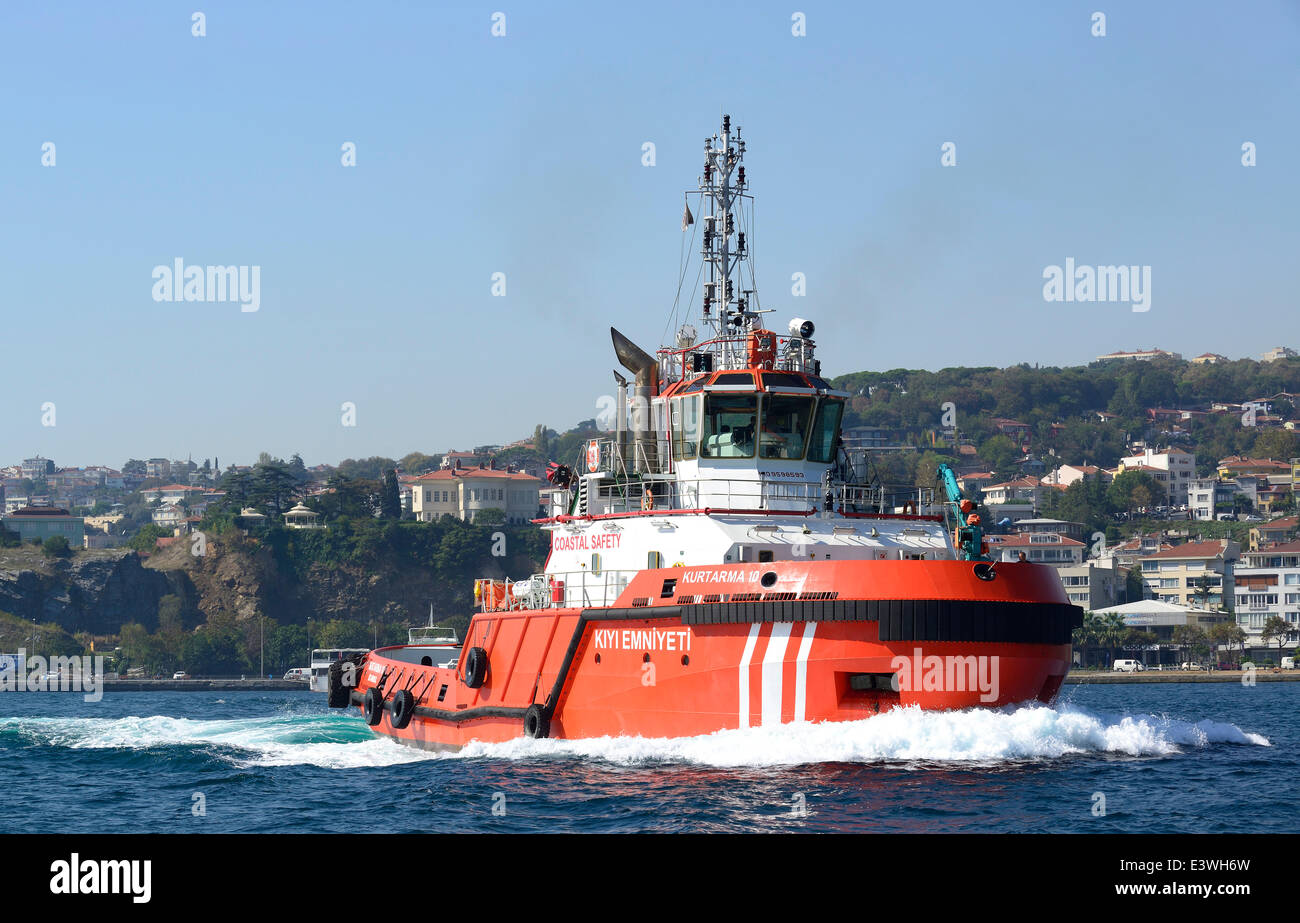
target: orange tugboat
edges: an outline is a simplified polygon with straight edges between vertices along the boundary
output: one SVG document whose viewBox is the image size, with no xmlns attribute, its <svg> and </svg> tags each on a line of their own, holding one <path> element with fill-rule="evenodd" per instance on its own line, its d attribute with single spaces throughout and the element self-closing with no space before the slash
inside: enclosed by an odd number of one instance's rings
<svg viewBox="0 0 1300 923">
<path fill-rule="evenodd" d="M 1072 630 L 1081 624 L 1083 610 L 1069 604 L 1054 570 L 1034 563 L 991 563 L 978 518 L 947 466 L 940 468 L 940 500 L 931 489 L 892 490 L 869 479 L 839 441 L 846 394 L 822 379 L 810 320 L 793 319 L 785 336 L 764 327 L 755 288 L 738 284 L 750 252 L 743 219 L 750 202 L 741 133 L 724 115 L 721 131 L 708 139 L 699 187 L 703 265 L 702 330 L 683 325 L 674 344 L 652 356 L 612 329 L 615 355 L 634 380 L 619 375 L 614 436 L 589 442 L 577 470 L 552 464 L 553 510 L 538 523 L 552 535 L 545 571 L 520 581 L 477 581 L 475 614 L 459 649 L 415 640 L 332 665 L 328 689 L 331 707 L 358 706 L 374 731 L 418 747 L 445 750 L 521 737 L 684 736 L 792 722 L 851 721 L 900 706 L 947 709 L 1054 700 L 1070 664 Z M 695 224 L 688 206 L 682 227 Z"/>
</svg>

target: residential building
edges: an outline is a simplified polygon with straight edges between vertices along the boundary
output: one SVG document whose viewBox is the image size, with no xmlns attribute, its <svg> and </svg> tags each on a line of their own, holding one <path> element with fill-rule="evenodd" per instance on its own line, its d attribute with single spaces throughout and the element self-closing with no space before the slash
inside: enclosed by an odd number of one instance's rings
<svg viewBox="0 0 1300 923">
<path fill-rule="evenodd" d="M 977 471 L 957 476 L 958 486 L 964 491 L 982 490 L 996 481 L 996 473 L 989 471 Z"/>
<path fill-rule="evenodd" d="M 1192 358 L 1188 362 L 1194 364 L 1216 364 L 1229 361 L 1226 356 L 1208 352 Z"/>
<path fill-rule="evenodd" d="M 1101 478 L 1104 483 L 1109 483 L 1112 478 L 1109 472 L 1095 465 L 1062 465 L 1042 478 L 1042 483 L 1059 487 L 1067 487 L 1085 477 L 1092 478 Z"/>
<path fill-rule="evenodd" d="M 1149 448 L 1144 448 L 1142 454 L 1125 457 L 1120 460 L 1119 471 L 1132 470 L 1146 470 L 1160 483 L 1164 485 L 1167 492 L 1167 502 L 1174 506 L 1187 504 L 1188 489 L 1191 481 L 1195 478 L 1195 455 L 1176 448 L 1171 448 L 1162 452 Z M 1165 472 L 1164 477 L 1160 476 L 1159 471 Z"/>
<path fill-rule="evenodd" d="M 1221 539 L 1187 543 L 1153 553 L 1140 559 L 1142 576 L 1153 598 L 1184 607 L 1218 609 L 1234 600 L 1233 568 L 1240 555 L 1240 545 L 1233 540 Z"/>
<path fill-rule="evenodd" d="M 1071 603 L 1091 611 L 1119 604 L 1124 595 L 1126 574 L 1113 559 L 1106 561 L 1090 561 L 1057 567 L 1057 573 Z"/>
<path fill-rule="evenodd" d="M 1232 513 L 1236 508 L 1254 507 L 1254 493 L 1247 482 L 1240 482 L 1236 480 L 1221 480 L 1214 478 L 1198 478 L 1189 482 L 1188 497 L 1187 504 L 1190 518 L 1197 520 L 1215 520 L 1219 514 Z"/>
<path fill-rule="evenodd" d="M 1096 357 L 1096 361 L 1124 360 L 1129 361 L 1147 361 L 1160 358 L 1178 359 L 1182 358 L 1180 354 L 1166 351 L 1154 347 L 1150 349 L 1142 349 L 1131 351 L 1120 351 Z"/>
<path fill-rule="evenodd" d="M 1043 489 L 1039 478 L 1032 476 L 1024 476 L 1010 481 L 987 485 L 983 488 L 985 505 L 991 506 L 999 504 L 1024 503 L 1036 508 L 1041 498 Z"/>
<path fill-rule="evenodd" d="M 991 534 L 987 536 L 991 555 L 998 561 L 1012 562 L 1021 560 L 1053 566 L 1076 566 L 1082 563 L 1084 547 L 1083 542 L 1053 532 L 1027 532 L 1010 535 L 999 535 Z"/>
<path fill-rule="evenodd" d="M 1032 435 L 1032 425 L 1023 422 L 1004 418 L 993 418 L 992 423 L 999 433 L 1007 436 L 1013 440 L 1026 440 Z"/>
<path fill-rule="evenodd" d="M 1261 357 L 1261 362 L 1271 362 L 1284 359 L 1297 357 L 1297 351 L 1284 346 L 1278 346 L 1264 352 Z"/>
<path fill-rule="evenodd" d="M 446 514 L 467 521 L 474 521 L 480 510 L 501 509 L 509 523 L 524 523 L 540 516 L 539 494 L 544 482 L 529 475 L 518 472 L 487 467 L 465 468 L 444 468 L 416 477 L 412 485 L 412 512 L 420 521 L 433 521 Z"/>
<path fill-rule="evenodd" d="M 1296 626 L 1300 633 L 1300 540 L 1260 550 L 1246 552 L 1235 575 L 1237 623 L 1247 634 L 1251 646 L 1266 646 L 1261 633 L 1270 616 L 1277 616 Z M 1295 640 L 1290 640 L 1284 645 L 1295 647 Z M 1277 639 L 1268 642 L 1276 648 Z"/>
<path fill-rule="evenodd" d="M 21 478 L 35 480 L 41 478 L 54 471 L 54 466 L 51 460 L 38 456 L 23 460 L 21 467 Z"/>
<path fill-rule="evenodd" d="M 64 536 L 72 548 L 84 547 L 84 518 L 71 516 L 66 509 L 54 507 L 38 507 L 29 506 L 20 509 L 3 517 L 3 527 L 9 531 L 18 533 L 23 543 L 36 539 L 42 541 L 55 536 Z"/>
<path fill-rule="evenodd" d="M 149 503 L 159 499 L 165 504 L 179 503 L 189 498 L 204 494 L 203 488 L 179 484 L 170 484 L 164 486 L 148 488 L 141 491 L 141 497 Z"/>
<path fill-rule="evenodd" d="M 1054 519 L 1035 519 L 1020 520 L 1014 524 L 1014 530 L 1019 533 L 1053 533 L 1065 536 L 1081 542 L 1085 539 L 1083 533 L 1084 527 L 1082 523 L 1073 522 Z"/>
<path fill-rule="evenodd" d="M 1267 476 L 1277 474 L 1291 474 L 1294 467 L 1288 462 L 1238 456 L 1230 456 L 1218 461 L 1218 472 L 1220 479 L 1226 480 L 1242 476 Z"/>
<path fill-rule="evenodd" d="M 1262 550 L 1271 545 L 1284 543 L 1288 542 L 1296 537 L 1297 530 L 1300 526 L 1300 516 L 1292 515 L 1256 525 L 1249 531 L 1248 547 L 1250 551 Z"/>
<path fill-rule="evenodd" d="M 163 504 L 152 511 L 151 516 L 153 523 L 161 528 L 170 529 L 177 529 L 185 519 L 187 514 L 181 506 L 174 504 Z"/>
</svg>

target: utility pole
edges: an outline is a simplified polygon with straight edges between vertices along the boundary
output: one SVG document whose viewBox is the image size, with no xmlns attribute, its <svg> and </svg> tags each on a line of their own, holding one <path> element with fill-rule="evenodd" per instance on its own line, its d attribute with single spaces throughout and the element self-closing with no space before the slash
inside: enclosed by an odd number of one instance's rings
<svg viewBox="0 0 1300 923">
<path fill-rule="evenodd" d="M 264 661 L 264 614 L 259 619 L 260 649 L 260 663 L 259 676 L 265 676 Z"/>
</svg>

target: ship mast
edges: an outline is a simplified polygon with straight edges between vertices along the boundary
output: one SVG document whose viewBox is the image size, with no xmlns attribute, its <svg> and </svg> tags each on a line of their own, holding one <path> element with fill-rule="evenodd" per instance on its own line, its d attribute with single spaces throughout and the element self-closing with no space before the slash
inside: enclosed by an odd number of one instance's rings
<svg viewBox="0 0 1300 923">
<path fill-rule="evenodd" d="M 736 125 L 733 136 L 730 115 L 723 115 L 721 131 L 706 139 L 704 171 L 699 183 L 699 192 L 706 200 L 702 249 L 700 253 L 708 269 L 704 290 L 701 319 L 705 330 L 712 330 L 715 338 L 736 338 L 730 342 L 724 342 L 718 356 L 723 368 L 743 366 L 743 351 L 737 341 L 756 326 L 758 314 L 746 296 L 755 297 L 754 291 L 741 291 L 739 283 L 740 265 L 749 255 L 745 232 L 737 230 L 737 213 L 748 196 L 745 191 L 748 187 L 743 160 L 745 149 L 740 127 Z"/>
</svg>

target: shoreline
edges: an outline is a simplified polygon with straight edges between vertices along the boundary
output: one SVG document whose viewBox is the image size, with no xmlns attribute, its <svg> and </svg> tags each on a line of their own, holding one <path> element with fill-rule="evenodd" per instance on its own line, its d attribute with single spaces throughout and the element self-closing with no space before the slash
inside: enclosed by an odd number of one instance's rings
<svg viewBox="0 0 1300 923">
<path fill-rule="evenodd" d="M 1208 683 L 1241 682 L 1245 672 L 1239 671 L 1149 671 L 1139 673 L 1093 672 L 1069 672 L 1063 684 L 1078 685 L 1093 683 L 1104 684 L 1127 683 Z M 1255 682 L 1283 682 L 1300 681 L 1300 670 L 1260 670 L 1255 672 Z"/>
</svg>

